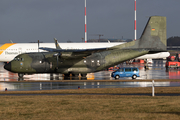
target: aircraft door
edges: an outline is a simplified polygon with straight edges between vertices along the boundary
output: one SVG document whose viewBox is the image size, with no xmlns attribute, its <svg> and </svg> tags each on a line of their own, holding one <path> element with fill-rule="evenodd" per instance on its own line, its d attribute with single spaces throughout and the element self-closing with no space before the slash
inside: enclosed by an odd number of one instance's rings
<svg viewBox="0 0 180 120">
<path fill-rule="evenodd" d="M 51 61 L 49 66 L 50 68 L 51 70 L 53 66 L 52 62 Z"/>
<path fill-rule="evenodd" d="M 50 65 L 46 60 L 44 61 L 45 67 L 45 72 L 48 72 L 50 69 Z"/>
<path fill-rule="evenodd" d="M 22 48 L 18 48 L 18 54 L 21 54 L 22 52 Z"/>
</svg>

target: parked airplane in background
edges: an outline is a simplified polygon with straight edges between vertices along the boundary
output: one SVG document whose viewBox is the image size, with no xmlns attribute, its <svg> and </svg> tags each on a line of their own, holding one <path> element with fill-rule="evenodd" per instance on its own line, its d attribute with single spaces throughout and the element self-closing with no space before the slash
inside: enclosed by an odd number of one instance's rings
<svg viewBox="0 0 180 120">
<path fill-rule="evenodd" d="M 20 54 L 25 53 L 34 52 L 38 52 L 38 51 L 39 50 L 39 52 L 42 52 L 45 50 L 40 50 L 37 48 L 42 47 L 44 47 L 55 48 L 55 44 L 53 43 L 39 43 L 39 45 L 38 47 L 38 43 L 6 43 L 2 45 L 0 45 L 0 62 L 8 62 L 14 59 L 14 57 L 15 57 Z M 126 42 L 114 42 L 110 43 L 60 43 L 61 48 L 64 49 L 90 49 L 103 48 L 107 48 L 112 47 L 116 45 L 119 45 L 124 43 Z"/>
<path fill-rule="evenodd" d="M 83 75 L 92 72 L 97 72 L 118 64 L 131 59 L 136 58 L 149 53 L 153 53 L 165 52 L 167 44 L 166 33 L 166 17 L 156 16 L 151 16 L 144 30 L 140 39 L 135 41 L 133 41 L 119 45 L 114 46 L 109 48 L 100 48 L 75 50 L 71 50 L 63 49 L 62 44 L 60 48 L 56 49 L 50 48 L 40 48 L 50 52 L 43 52 L 27 53 L 21 54 L 15 57 L 15 59 L 10 62 L 3 67 L 7 70 L 16 73 L 18 73 L 19 77 L 23 77 L 24 74 L 45 73 L 61 73 L 67 75 L 72 74 L 74 75 L 81 74 Z"/>
</svg>

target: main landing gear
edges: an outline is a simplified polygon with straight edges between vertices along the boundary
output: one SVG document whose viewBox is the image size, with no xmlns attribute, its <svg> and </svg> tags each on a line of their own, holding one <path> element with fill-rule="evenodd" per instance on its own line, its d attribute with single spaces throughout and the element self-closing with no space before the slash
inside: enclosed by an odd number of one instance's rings
<svg viewBox="0 0 180 120">
<path fill-rule="evenodd" d="M 63 74 L 65 80 L 66 79 L 73 79 L 71 78 L 76 79 L 78 78 L 80 79 L 84 78 L 82 79 L 86 78 L 86 75 L 88 74 L 79 74 L 81 73 L 77 74 L 70 73 L 68 74 Z"/>
</svg>

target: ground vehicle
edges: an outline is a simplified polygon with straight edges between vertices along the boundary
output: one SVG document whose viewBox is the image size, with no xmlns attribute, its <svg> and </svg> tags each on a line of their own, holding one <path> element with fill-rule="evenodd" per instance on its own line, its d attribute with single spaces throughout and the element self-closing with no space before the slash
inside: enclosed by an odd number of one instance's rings
<svg viewBox="0 0 180 120">
<path fill-rule="evenodd" d="M 113 72 L 112 71 L 111 77 L 115 77 L 113 78 L 118 79 L 121 77 L 132 77 L 132 79 L 136 79 L 136 77 L 140 77 L 139 73 L 139 69 L 135 67 L 124 67 L 122 68 L 121 68 Z"/>
<path fill-rule="evenodd" d="M 165 68 L 179 68 L 180 66 L 180 54 L 176 54 L 176 56 L 171 56 L 167 57 L 167 61 L 165 66 L 167 67 Z"/>
</svg>

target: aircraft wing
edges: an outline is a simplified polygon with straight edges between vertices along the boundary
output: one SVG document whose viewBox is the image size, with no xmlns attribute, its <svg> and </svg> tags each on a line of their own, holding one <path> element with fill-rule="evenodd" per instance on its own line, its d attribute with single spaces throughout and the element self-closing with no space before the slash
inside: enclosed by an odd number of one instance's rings
<svg viewBox="0 0 180 120">
<path fill-rule="evenodd" d="M 67 52 L 80 53 L 84 54 L 85 53 L 92 53 L 96 52 L 103 51 L 107 50 L 109 48 L 104 48 L 90 49 L 56 49 L 52 48 L 40 47 L 39 49 L 45 50 L 51 52 Z"/>
<path fill-rule="evenodd" d="M 55 55 L 58 55 L 67 59 L 70 58 L 85 57 L 93 53 L 98 52 L 104 51 L 108 50 L 108 48 L 104 48 L 90 49 L 56 49 L 52 48 L 40 47 L 39 49 L 45 50 L 46 51 L 60 53 Z"/>
</svg>

